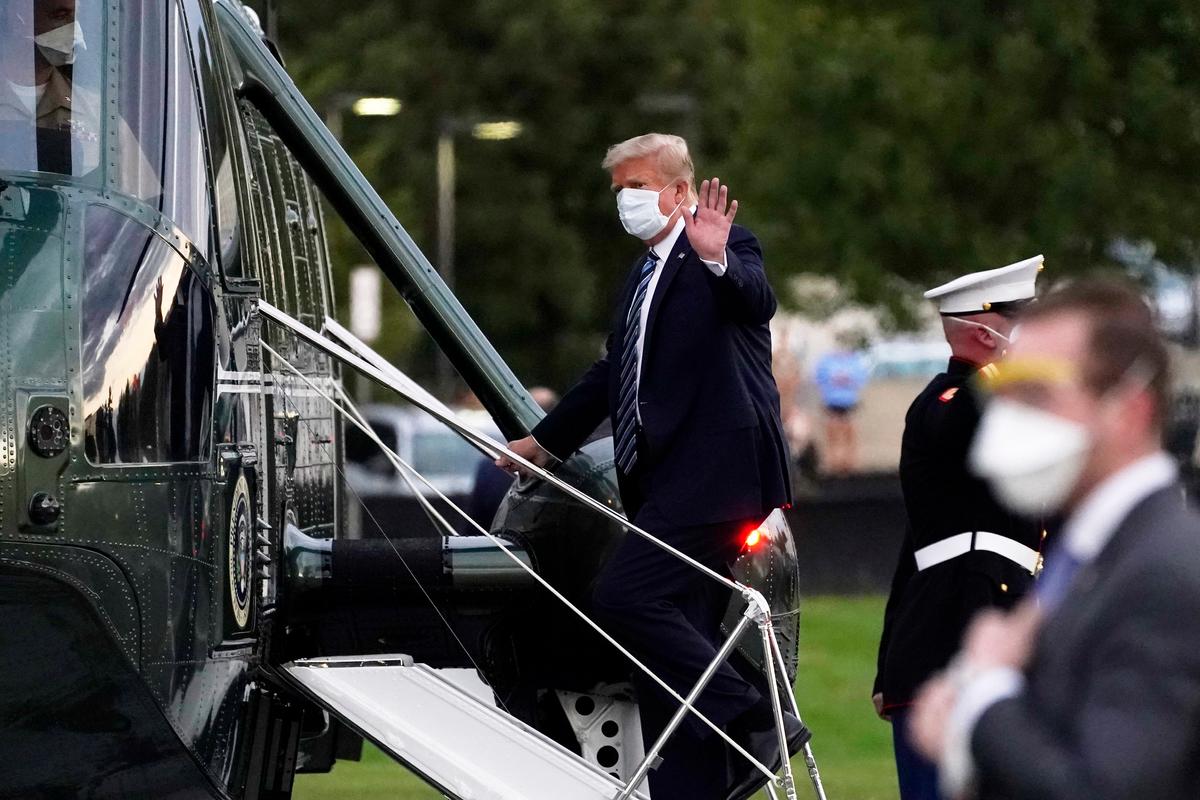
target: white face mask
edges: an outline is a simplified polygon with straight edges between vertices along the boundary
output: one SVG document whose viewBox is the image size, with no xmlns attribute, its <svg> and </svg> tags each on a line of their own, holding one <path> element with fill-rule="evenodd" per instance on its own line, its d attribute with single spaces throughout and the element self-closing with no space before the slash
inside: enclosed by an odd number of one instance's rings
<svg viewBox="0 0 1200 800">
<path fill-rule="evenodd" d="M 671 216 L 662 214 L 658 205 L 658 198 L 661 193 L 675 185 L 674 180 L 658 191 L 644 189 L 622 188 L 617 195 L 618 215 L 623 226 L 628 233 L 644 241 L 651 239 L 665 228 Z M 681 205 L 682 201 L 671 211 L 672 216 Z"/>
<path fill-rule="evenodd" d="M 56 28 L 34 37 L 34 41 L 44 58 L 53 66 L 60 67 L 74 63 L 78 51 L 86 48 L 82 28 L 78 22 L 73 22 Z"/>
<path fill-rule="evenodd" d="M 984 413 L 970 452 L 970 466 L 976 474 L 988 481 L 1000 502 L 1014 512 L 1027 516 L 1056 512 L 1061 508 L 1080 477 L 1092 444 L 1091 432 L 1081 423 L 1005 398 L 997 398 L 990 401 Z"/>
</svg>

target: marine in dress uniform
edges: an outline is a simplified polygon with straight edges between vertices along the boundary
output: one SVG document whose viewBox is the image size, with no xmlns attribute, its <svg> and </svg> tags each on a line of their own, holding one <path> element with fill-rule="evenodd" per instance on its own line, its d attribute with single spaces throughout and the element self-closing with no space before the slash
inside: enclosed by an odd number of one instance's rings
<svg viewBox="0 0 1200 800">
<path fill-rule="evenodd" d="M 919 685 L 950 661 L 971 618 L 983 607 L 1011 607 L 1030 587 L 1038 562 L 1043 528 L 1008 512 L 997 501 L 986 484 L 971 474 L 966 460 L 981 414 L 972 377 L 1000 356 L 1012 331 L 1011 313 L 1034 297 L 1036 277 L 1044 261 L 1040 255 L 1002 268 L 970 274 L 926 292 L 924 297 L 937 303 L 953 354 L 946 368 L 918 395 L 907 412 L 900 459 L 900 475 L 907 516 L 907 528 L 886 609 L 873 694 L 878 711 L 891 719 L 902 800 L 938 798 L 936 768 L 913 750 L 908 737 L 908 708 Z"/>
<path fill-rule="evenodd" d="M 1200 797 L 1200 597 L 1200 517 L 1189 505 L 1175 462 L 1162 448 L 1163 427 L 1171 412 L 1170 357 L 1144 295 L 1128 284 L 1083 280 L 1049 294 L 1021 316 L 1022 331 L 989 384 L 990 396 L 972 452 L 972 468 L 993 485 L 1000 500 L 1022 513 L 1058 513 L 1062 520 L 1034 594 L 1011 612 L 984 614 L 971 625 L 953 665 L 921 688 L 913 713 L 913 735 L 923 752 L 940 763 L 943 790 L 948 797 L 988 800 L 1177 800 Z"/>
</svg>

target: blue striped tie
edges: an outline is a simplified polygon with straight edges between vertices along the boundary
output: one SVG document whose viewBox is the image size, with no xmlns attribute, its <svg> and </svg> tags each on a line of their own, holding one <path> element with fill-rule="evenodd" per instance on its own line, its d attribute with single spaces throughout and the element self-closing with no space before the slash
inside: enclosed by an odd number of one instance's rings
<svg viewBox="0 0 1200 800">
<path fill-rule="evenodd" d="M 615 420 L 614 450 L 617 464 L 624 474 L 629 475 L 637 461 L 637 436 L 639 428 L 637 416 L 637 385 L 638 359 L 637 346 L 640 330 L 642 308 L 658 257 L 654 251 L 650 249 L 641 267 L 641 276 L 628 312 L 622 352 L 617 414 Z"/>
</svg>

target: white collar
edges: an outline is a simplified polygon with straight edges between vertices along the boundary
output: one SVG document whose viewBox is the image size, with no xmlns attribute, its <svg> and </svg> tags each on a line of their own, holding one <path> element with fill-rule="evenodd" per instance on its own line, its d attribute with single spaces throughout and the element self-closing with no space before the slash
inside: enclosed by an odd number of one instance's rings
<svg viewBox="0 0 1200 800">
<path fill-rule="evenodd" d="M 1176 478 L 1177 470 L 1174 461 L 1164 452 L 1158 451 L 1128 465 L 1104 480 L 1084 498 L 1065 523 L 1063 531 L 1064 547 L 1076 558 L 1085 563 L 1094 558 L 1106 545 L 1119 526 L 1137 504 L 1154 492 L 1171 484 Z"/>
<path fill-rule="evenodd" d="M 681 216 L 676 222 L 670 233 L 662 240 L 651 247 L 651 248 L 658 257 L 657 267 L 663 266 L 673 250 L 676 243 L 685 226 L 685 222 Z M 693 205 L 688 212 L 694 214 L 697 206 Z"/>
</svg>

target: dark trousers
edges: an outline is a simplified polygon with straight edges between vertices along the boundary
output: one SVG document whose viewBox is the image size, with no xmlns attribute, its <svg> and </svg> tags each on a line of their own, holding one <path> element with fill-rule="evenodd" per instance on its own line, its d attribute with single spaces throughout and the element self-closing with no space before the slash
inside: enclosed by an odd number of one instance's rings
<svg viewBox="0 0 1200 800">
<path fill-rule="evenodd" d="M 917 752 L 912 742 L 909 728 L 911 708 L 902 708 L 891 712 L 895 756 L 901 800 L 940 800 L 937 767 Z"/>
<path fill-rule="evenodd" d="M 719 649 L 720 623 L 730 598 L 729 590 L 635 533 L 627 535 L 600 575 L 593 596 L 593 612 L 598 622 L 680 695 L 687 695 Z M 663 764 L 651 774 L 651 792 L 657 798 L 723 798 L 725 787 L 725 746 L 704 723 L 689 715 L 663 752 Z M 635 524 L 724 575 L 740 549 L 740 534 L 746 527 L 746 521 L 694 527 L 674 527 L 649 502 L 638 509 Z M 722 664 L 695 705 L 708 718 L 721 727 L 762 700 L 762 695 L 728 663 Z M 638 670 L 633 671 L 643 718 L 643 734 L 648 749 L 680 704 Z"/>
</svg>

